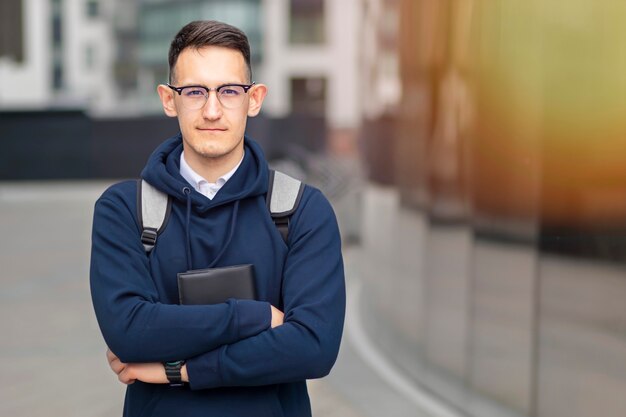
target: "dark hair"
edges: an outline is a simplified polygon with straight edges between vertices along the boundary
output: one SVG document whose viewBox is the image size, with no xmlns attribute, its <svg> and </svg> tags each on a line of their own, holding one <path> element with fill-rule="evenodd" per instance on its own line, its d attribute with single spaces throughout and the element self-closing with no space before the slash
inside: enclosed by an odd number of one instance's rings
<svg viewBox="0 0 626 417">
<path fill-rule="evenodd" d="M 220 46 L 240 51 L 244 58 L 248 72 L 248 77 L 251 78 L 250 48 L 247 36 L 240 29 L 222 22 L 212 20 L 194 21 L 184 26 L 177 34 L 174 38 L 170 46 L 168 57 L 169 61 L 169 78 L 171 83 L 175 66 L 180 53 L 187 48 L 192 48 L 199 49 L 208 46 Z"/>
</svg>

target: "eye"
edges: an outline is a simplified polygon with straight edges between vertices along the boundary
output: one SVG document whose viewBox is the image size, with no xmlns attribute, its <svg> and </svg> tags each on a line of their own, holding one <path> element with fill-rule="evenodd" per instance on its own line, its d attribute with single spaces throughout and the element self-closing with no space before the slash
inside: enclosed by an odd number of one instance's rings
<svg viewBox="0 0 626 417">
<path fill-rule="evenodd" d="M 204 97 L 205 93 L 205 90 L 201 88 L 194 87 L 190 87 L 188 88 L 184 88 L 182 93 L 185 97 L 189 97 L 193 98 L 198 97 Z"/>
<path fill-rule="evenodd" d="M 220 90 L 220 94 L 224 96 L 237 96 L 241 94 L 242 92 L 242 88 L 238 86 L 223 86 Z"/>
</svg>

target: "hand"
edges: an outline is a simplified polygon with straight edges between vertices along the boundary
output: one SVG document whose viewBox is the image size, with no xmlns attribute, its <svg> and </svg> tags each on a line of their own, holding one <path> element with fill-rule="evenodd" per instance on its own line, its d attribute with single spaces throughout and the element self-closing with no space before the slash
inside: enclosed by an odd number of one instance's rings
<svg viewBox="0 0 626 417">
<path fill-rule="evenodd" d="M 283 324 L 284 322 L 284 313 L 273 306 L 271 306 L 271 328 L 274 328 L 279 326 Z"/>
<path fill-rule="evenodd" d="M 131 364 L 126 364 L 126 368 L 118 374 L 118 379 L 125 384 L 131 384 L 137 380 L 147 383 L 158 384 L 164 384 L 169 383 L 162 363 L 133 363 Z"/>
<path fill-rule="evenodd" d="M 127 385 L 134 383 L 137 379 L 146 383 L 161 384 L 169 383 L 168 382 L 164 367 L 162 363 L 134 363 L 128 364 L 122 363 L 116 355 L 107 349 L 107 359 L 112 370 L 118 375 L 118 379 L 123 383 Z M 181 377 L 184 382 L 188 382 L 188 376 L 186 370 L 186 364 L 181 369 Z"/>
<path fill-rule="evenodd" d="M 120 381 L 126 384 L 131 384 L 135 382 L 135 380 L 125 379 L 123 382 L 119 375 L 127 368 L 127 364 L 121 362 L 119 358 L 108 348 L 106 354 L 109 365 L 118 377 Z"/>
</svg>

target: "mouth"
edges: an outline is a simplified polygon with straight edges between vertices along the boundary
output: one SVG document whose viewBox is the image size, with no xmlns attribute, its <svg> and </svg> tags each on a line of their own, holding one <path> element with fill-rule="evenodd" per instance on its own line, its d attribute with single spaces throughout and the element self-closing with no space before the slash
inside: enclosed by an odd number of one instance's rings
<svg viewBox="0 0 626 417">
<path fill-rule="evenodd" d="M 226 129 L 224 128 L 197 128 L 198 130 L 208 132 L 219 132 L 226 131 Z"/>
</svg>

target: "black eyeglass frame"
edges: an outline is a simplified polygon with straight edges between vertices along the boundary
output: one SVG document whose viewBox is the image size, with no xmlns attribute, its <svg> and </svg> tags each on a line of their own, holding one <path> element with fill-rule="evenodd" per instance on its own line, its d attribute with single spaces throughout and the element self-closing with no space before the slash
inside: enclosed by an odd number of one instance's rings
<svg viewBox="0 0 626 417">
<path fill-rule="evenodd" d="M 231 87 L 235 86 L 240 87 L 244 89 L 244 93 L 246 93 L 257 83 L 253 82 L 250 84 L 240 84 L 234 83 L 224 84 L 217 87 L 210 88 L 202 85 L 189 85 L 178 87 L 168 84 L 170 83 L 165 84 L 170 88 L 175 91 L 181 96 L 183 89 L 188 88 L 200 88 L 205 90 L 207 95 L 212 91 L 215 91 L 218 95 L 222 88 Z"/>
<path fill-rule="evenodd" d="M 177 87 L 172 85 L 168 83 L 166 85 L 182 97 L 182 93 L 184 89 L 191 88 L 201 89 L 205 91 L 204 96 L 205 100 L 203 105 L 205 105 L 209 98 L 210 91 L 216 91 L 216 96 L 221 105 L 227 108 L 237 108 L 243 103 L 243 99 L 244 95 L 242 95 L 241 103 L 237 106 L 231 106 L 225 105 L 220 97 L 220 91 L 225 88 L 232 87 L 238 87 L 243 89 L 245 95 L 255 85 L 255 81 L 250 84 L 245 84 L 231 83 L 225 84 L 215 87 L 210 88 L 203 85 L 188 85 Z M 196 109 L 195 106 L 190 109 Z M 197 107 L 198 110 L 203 107 Z"/>
</svg>

